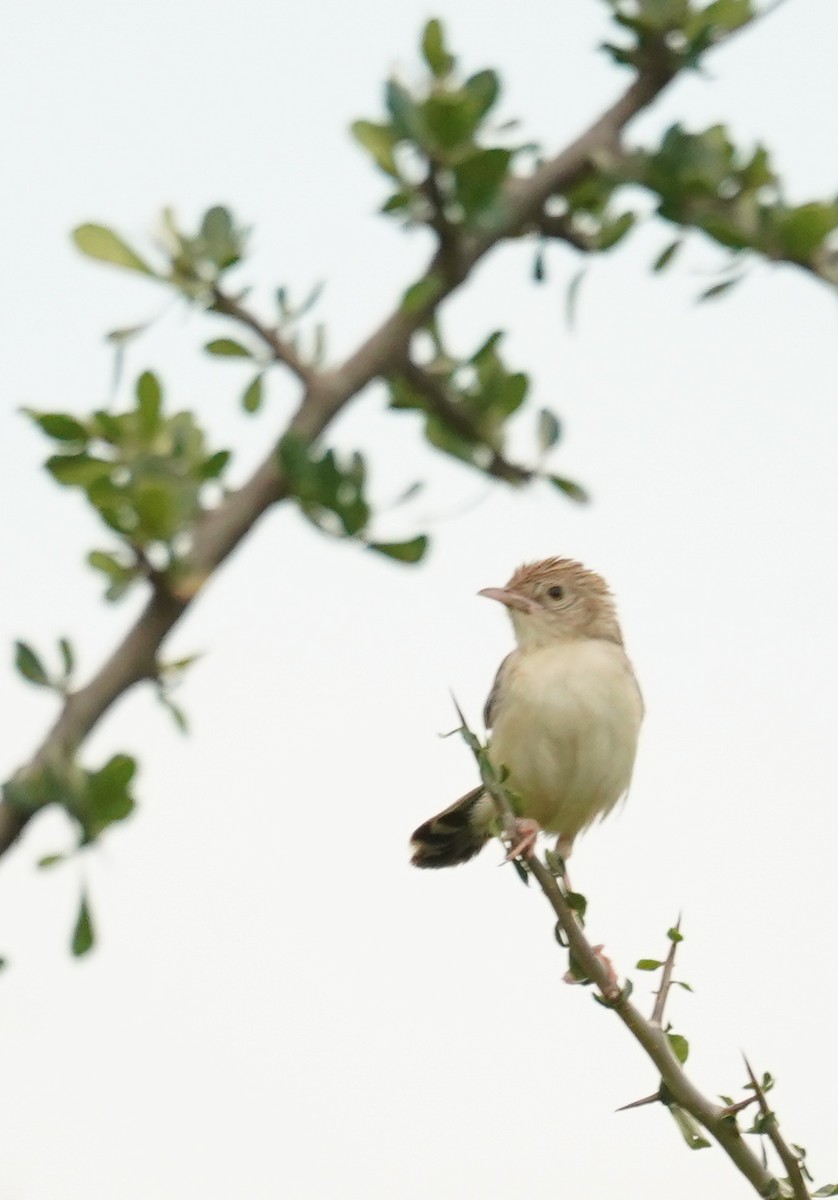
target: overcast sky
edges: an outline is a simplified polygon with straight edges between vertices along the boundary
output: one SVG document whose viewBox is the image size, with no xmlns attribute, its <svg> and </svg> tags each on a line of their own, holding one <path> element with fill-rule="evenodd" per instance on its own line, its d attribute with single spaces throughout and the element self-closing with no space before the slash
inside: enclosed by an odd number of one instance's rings
<svg viewBox="0 0 838 1200">
<path fill-rule="evenodd" d="M 780 1080 L 773 1098 L 790 1139 L 805 1145 L 819 1182 L 838 1180 L 834 942 L 838 775 L 836 656 L 838 379 L 835 296 L 794 269 L 758 267 L 725 301 L 695 307 L 723 257 L 696 239 L 664 278 L 647 273 L 669 232 L 649 221 L 626 247 L 594 264 L 582 286 L 575 330 L 564 323 L 564 294 L 579 265 L 566 247 L 551 248 L 547 286 L 530 283 L 531 252 L 515 246 L 496 255 L 444 313 L 450 340 L 463 353 L 505 327 L 509 362 L 533 375 L 533 405 L 554 407 L 567 428 L 553 465 L 591 490 L 593 505 L 579 509 L 545 488 L 511 494 L 421 450 L 412 416 L 386 414 L 374 389 L 335 428 L 335 444 L 366 450 L 382 503 L 416 477 L 430 480 L 422 496 L 381 523 L 382 537 L 430 531 L 434 552 L 416 570 L 319 538 L 288 508 L 265 519 L 171 639 L 171 656 L 205 652 L 179 694 L 194 731 L 184 740 L 149 694 L 132 694 L 93 735 L 83 757 L 94 768 L 117 750 L 139 755 L 139 813 L 80 863 L 36 873 L 37 857 L 67 847 L 71 831 L 58 814 L 44 815 L 0 866 L 0 950 L 12 963 L 0 980 L 0 1200 L 374 1200 L 746 1196 L 748 1188 L 717 1149 L 690 1154 L 664 1110 L 613 1111 L 657 1086 L 653 1070 L 617 1021 L 580 989 L 567 987 L 543 897 L 520 886 L 495 846 L 458 871 L 419 874 L 407 864 L 410 829 L 473 784 L 474 766 L 463 744 L 436 736 L 452 727 L 451 688 L 474 721 L 512 633 L 500 608 L 475 597 L 526 559 L 566 553 L 611 581 L 648 710 L 630 803 L 577 845 L 573 882 L 590 897 L 589 927 L 648 1006 L 650 981 L 633 963 L 666 952 L 665 930 L 684 911 L 681 975 L 696 988 L 673 996 L 671 1020 L 691 1041 L 690 1069 L 707 1093 L 742 1093 L 742 1050 Z M 384 316 L 424 261 L 428 244 L 374 217 L 385 185 L 346 133 L 352 119 L 379 115 L 381 83 L 392 69 L 414 77 L 419 29 L 431 12 L 417 1 L 306 5 L 147 0 L 143 5 L 48 1 L 7 10 L 0 62 L 2 128 L 3 590 L 0 643 L 21 637 L 46 650 L 67 634 L 89 675 L 137 611 L 137 598 L 107 608 L 83 555 L 111 543 L 86 507 L 38 470 L 48 447 L 17 413 L 20 406 L 87 412 L 107 399 L 113 364 L 102 334 L 162 312 L 166 298 L 150 284 L 80 259 L 67 234 L 80 221 L 103 220 L 145 248 L 160 208 L 171 203 L 187 224 L 213 203 L 227 203 L 254 231 L 246 278 L 259 305 L 279 283 L 299 292 L 327 279 L 320 310 L 336 361 Z M 742 145 L 767 142 L 796 202 L 835 194 L 838 12 L 833 0 L 795 0 L 712 58 L 707 74 L 682 81 L 630 131 L 639 142 L 679 119 L 698 129 L 724 119 Z M 499 6 L 452 0 L 440 14 L 468 70 L 497 65 L 506 83 L 501 113 L 556 150 L 626 85 L 595 48 L 609 33 L 594 0 Z M 262 456 L 296 399 L 293 384 L 276 371 L 265 412 L 249 422 L 236 406 L 247 368 L 202 360 L 200 346 L 230 326 L 173 307 L 127 357 L 127 383 L 145 367 L 160 372 L 173 408 L 195 407 L 216 446 L 235 447 L 235 482 Z M 53 717 L 53 700 L 5 672 L 2 777 L 26 758 Z M 101 938 L 96 953 L 77 963 L 66 949 L 84 876 Z M 526 448 L 532 431 L 523 417 L 515 440 Z"/>
</svg>

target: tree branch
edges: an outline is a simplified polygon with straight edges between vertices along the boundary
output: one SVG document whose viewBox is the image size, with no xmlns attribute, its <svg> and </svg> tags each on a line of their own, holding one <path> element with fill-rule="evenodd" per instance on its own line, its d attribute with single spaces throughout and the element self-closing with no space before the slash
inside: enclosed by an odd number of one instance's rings
<svg viewBox="0 0 838 1200">
<path fill-rule="evenodd" d="M 427 411 L 437 417 L 454 433 L 471 443 L 489 449 L 476 425 L 466 413 L 452 401 L 441 379 L 410 360 L 406 360 L 397 371 L 414 390 L 422 394 L 427 402 Z M 488 465 L 481 469 L 494 477 L 514 485 L 524 484 L 533 479 L 534 472 L 509 461 L 497 451 L 492 451 L 492 457 Z"/>
<path fill-rule="evenodd" d="M 456 262 L 443 246 L 434 255 L 422 280 L 433 285 L 431 298 L 415 308 L 399 305 L 371 336 L 339 367 L 318 372 L 301 361 L 293 347 L 232 298 L 216 294 L 215 307 L 255 332 L 304 385 L 303 396 L 287 430 L 311 441 L 320 436 L 346 404 L 374 379 L 391 373 L 407 359 L 411 337 L 492 248 L 534 222 L 548 197 L 580 181 L 592 168 L 594 155 L 614 145 L 622 128 L 654 99 L 673 77 L 673 71 L 651 61 L 614 105 L 560 153 L 540 166 L 528 180 L 516 181 L 507 194 L 506 218 L 495 228 L 477 237 L 464 238 Z M 184 577 L 169 592 L 158 586 L 128 634 L 84 689 L 68 695 L 58 719 L 28 764 L 18 771 L 14 779 L 24 778 L 42 764 L 75 752 L 96 724 L 128 689 L 147 676 L 162 642 L 185 613 L 202 587 L 269 507 L 285 498 L 289 489 L 276 458 L 276 443 L 249 480 L 215 509 L 204 513 L 197 523 Z M 0 805 L 0 856 L 16 841 L 34 813 L 16 808 L 6 798 Z"/>
<path fill-rule="evenodd" d="M 786 1170 L 796 1200 L 810 1200 L 810 1193 L 805 1181 L 798 1158 L 782 1137 L 776 1116 L 770 1109 L 763 1089 L 759 1084 L 747 1058 L 745 1056 L 745 1065 L 761 1111 L 764 1118 L 764 1131 L 773 1145 Z"/>
<path fill-rule="evenodd" d="M 656 997 L 651 1019 L 652 1023 L 662 1027 L 665 1008 L 671 986 L 677 948 L 677 939 L 673 938 L 664 965 L 660 986 Z M 680 931 L 681 916 L 674 927 L 676 933 Z"/>
<path fill-rule="evenodd" d="M 236 299 L 215 286 L 213 292 L 212 310 L 232 318 L 250 329 L 267 345 L 276 361 L 285 364 L 294 375 L 306 386 L 310 384 L 314 377 L 314 371 L 300 356 L 293 345 L 279 334 L 277 330 L 267 326 L 248 310 Z"/>
<path fill-rule="evenodd" d="M 693 1116 L 714 1139 L 761 1196 L 778 1181 L 744 1141 L 733 1115 L 705 1097 L 687 1076 L 672 1049 L 665 1033 L 656 1021 L 645 1018 L 629 1000 L 627 987 L 619 988 L 602 956 L 586 937 L 578 917 L 551 871 L 533 854 L 522 854 L 520 859 L 537 882 L 552 908 L 568 943 L 572 960 L 597 987 L 604 1002 L 632 1033 L 659 1071 L 667 1096 Z M 507 839 L 514 838 L 515 818 L 505 790 L 497 780 L 482 748 L 476 752 L 485 787 L 495 802 Z M 464 732 L 473 749 L 476 741 L 463 721 Z M 663 1094 L 662 1089 L 656 1097 L 648 1097 L 632 1106 L 653 1102 Z"/>
</svg>

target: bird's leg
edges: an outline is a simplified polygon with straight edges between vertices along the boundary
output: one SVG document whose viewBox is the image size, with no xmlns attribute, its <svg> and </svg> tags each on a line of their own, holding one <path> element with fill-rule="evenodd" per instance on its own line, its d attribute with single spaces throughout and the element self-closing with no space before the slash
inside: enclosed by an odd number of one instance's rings
<svg viewBox="0 0 838 1200">
<path fill-rule="evenodd" d="M 529 855 L 534 852 L 537 838 L 541 831 L 541 827 L 538 822 L 530 818 L 517 818 L 515 824 L 515 831 L 517 840 L 509 850 L 505 861 L 509 862 L 521 855 Z"/>
<path fill-rule="evenodd" d="M 572 892 L 573 890 L 567 870 L 567 861 L 572 851 L 574 841 L 574 837 L 565 835 L 561 835 L 557 840 L 556 845 L 556 852 L 565 864 L 565 869 L 562 879 L 566 891 Z"/>
</svg>

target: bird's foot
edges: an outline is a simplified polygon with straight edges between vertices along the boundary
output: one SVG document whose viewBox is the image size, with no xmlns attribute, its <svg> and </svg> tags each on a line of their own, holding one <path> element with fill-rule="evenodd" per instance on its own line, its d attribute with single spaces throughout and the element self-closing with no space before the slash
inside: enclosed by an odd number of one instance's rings
<svg viewBox="0 0 838 1200">
<path fill-rule="evenodd" d="M 517 818 L 515 825 L 515 835 L 517 839 L 509 850 L 505 861 L 509 862 L 522 855 L 530 855 L 534 852 L 538 835 L 541 831 L 541 827 L 536 820 L 528 818 Z"/>
</svg>

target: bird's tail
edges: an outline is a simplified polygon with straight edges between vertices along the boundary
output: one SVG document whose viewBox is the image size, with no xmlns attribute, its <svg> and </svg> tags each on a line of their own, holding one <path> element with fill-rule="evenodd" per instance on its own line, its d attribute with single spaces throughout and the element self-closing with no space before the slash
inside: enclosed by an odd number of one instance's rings
<svg viewBox="0 0 838 1200">
<path fill-rule="evenodd" d="M 494 813 L 494 806 L 482 787 L 478 786 L 441 812 L 420 825 L 412 835 L 412 865 L 421 868 L 439 868 L 452 866 L 468 861 L 480 851 L 491 835 L 491 824 Z"/>
</svg>

